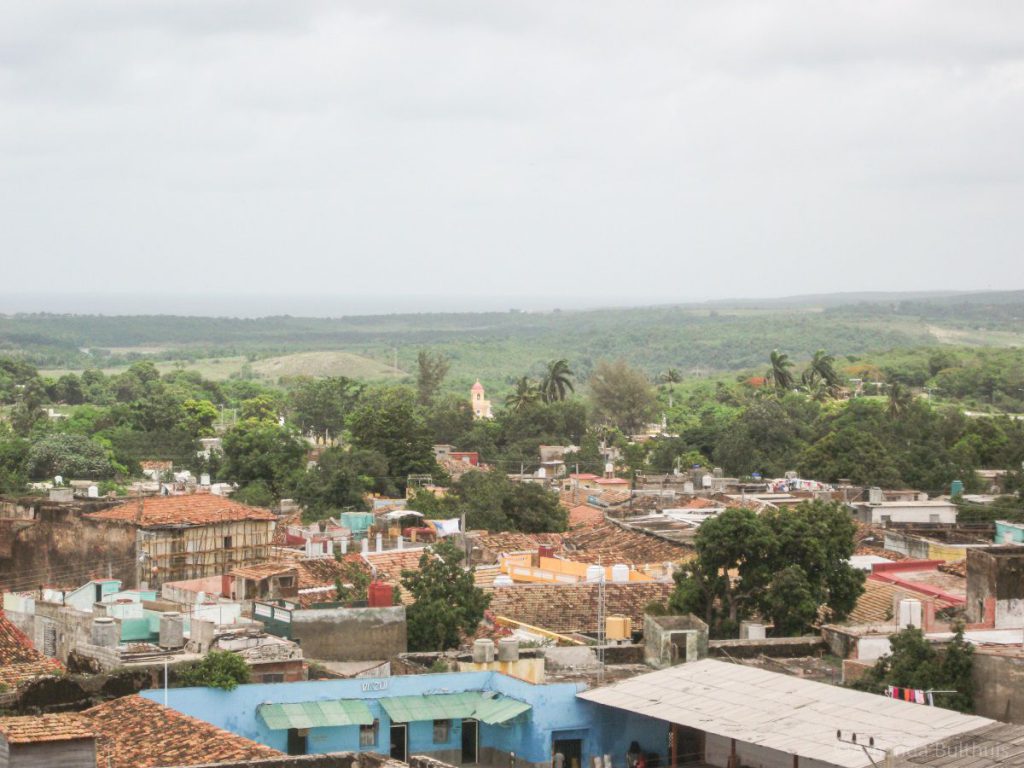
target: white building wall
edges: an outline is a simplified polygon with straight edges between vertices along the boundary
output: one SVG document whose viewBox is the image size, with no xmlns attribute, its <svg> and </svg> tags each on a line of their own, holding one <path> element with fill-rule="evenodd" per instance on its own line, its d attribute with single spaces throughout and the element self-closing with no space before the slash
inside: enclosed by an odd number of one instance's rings
<svg viewBox="0 0 1024 768">
<path fill-rule="evenodd" d="M 863 637 L 858 639 L 857 644 L 857 650 L 856 659 L 864 661 L 874 661 L 882 657 L 891 653 L 891 643 L 889 637 Z"/>
<path fill-rule="evenodd" d="M 739 764 L 747 768 L 793 768 L 793 758 L 791 754 L 743 742 L 737 740 L 736 749 Z M 705 739 L 705 762 L 718 768 L 727 768 L 731 752 L 731 739 L 708 733 Z M 799 768 L 834 768 L 834 764 L 829 762 L 824 754 L 820 759 L 799 759 Z"/>
<path fill-rule="evenodd" d="M 891 522 L 900 523 L 930 523 L 955 524 L 957 519 L 957 508 L 953 505 L 944 504 L 932 506 L 919 506 L 913 505 L 903 506 L 894 504 L 867 508 L 862 506 L 859 517 L 862 522 L 870 522 L 876 524 L 882 524 L 884 515 L 888 517 Z M 937 521 L 932 519 L 932 515 L 938 515 Z"/>
</svg>

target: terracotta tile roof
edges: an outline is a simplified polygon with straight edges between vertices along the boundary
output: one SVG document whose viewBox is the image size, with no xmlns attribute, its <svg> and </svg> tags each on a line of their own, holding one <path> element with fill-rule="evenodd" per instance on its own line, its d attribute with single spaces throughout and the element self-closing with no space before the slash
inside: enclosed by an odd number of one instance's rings
<svg viewBox="0 0 1024 768">
<path fill-rule="evenodd" d="M 486 565 L 476 567 L 473 572 L 474 576 L 474 583 L 480 587 L 493 585 L 494 581 L 502 572 L 499 565 Z"/>
<path fill-rule="evenodd" d="M 494 614 L 556 632 L 597 632 L 597 618 L 598 585 L 585 583 L 566 585 L 524 585 L 484 588 L 492 597 L 490 609 Z M 650 602 L 666 602 L 674 589 L 673 582 L 645 582 L 628 584 L 605 584 L 605 615 L 619 614 L 629 616 L 633 621 L 634 627 L 642 627 L 644 609 Z"/>
<path fill-rule="evenodd" d="M 853 610 L 843 623 L 856 625 L 877 624 L 889 624 L 893 622 L 896 600 L 901 596 L 925 601 L 933 599 L 937 609 L 950 607 L 953 603 L 916 592 L 913 589 L 869 577 L 864 584 L 864 591 L 859 598 Z"/>
<path fill-rule="evenodd" d="M 0 684 L 9 688 L 15 688 L 22 683 L 36 677 L 59 674 L 63 671 L 62 665 L 55 659 L 48 658 L 35 649 L 28 637 L 19 629 L 0 611 Z"/>
<path fill-rule="evenodd" d="M 167 765 L 211 763 L 281 757 L 283 753 L 183 714 L 137 695 L 131 695 L 96 706 L 84 712 L 96 733 L 98 765 L 111 768 L 150 768 Z"/>
<path fill-rule="evenodd" d="M 967 563 L 966 558 L 959 560 L 941 564 L 937 567 L 939 571 L 966 579 L 967 575 Z"/>
<path fill-rule="evenodd" d="M 24 744 L 44 742 L 65 741 L 93 738 L 94 733 L 90 721 L 85 717 L 76 713 L 59 713 L 34 716 L 0 717 L 0 732 L 9 744 Z"/>
<path fill-rule="evenodd" d="M 155 496 L 142 499 L 142 512 L 139 516 L 139 501 L 135 500 L 98 512 L 87 514 L 87 518 L 98 520 L 120 521 L 134 523 L 138 517 L 141 527 L 186 526 L 199 526 L 222 522 L 232 522 L 245 520 L 262 521 L 276 521 L 276 515 L 269 510 L 248 506 L 214 494 L 194 494 L 182 496 Z"/>
<path fill-rule="evenodd" d="M 621 563 L 636 566 L 669 562 L 682 562 L 693 558 L 695 553 L 691 547 L 637 531 L 626 530 L 610 522 L 587 529 L 581 529 L 566 536 L 561 557 L 579 562 L 609 564 Z"/>
<path fill-rule="evenodd" d="M 382 552 L 381 553 L 371 552 L 361 556 L 374 571 L 379 580 L 398 585 L 401 579 L 402 570 L 418 570 L 420 559 L 424 552 L 424 548 L 417 548 Z"/>
<path fill-rule="evenodd" d="M 603 524 L 605 519 L 603 510 L 586 504 L 583 504 L 569 508 L 569 525 L 570 529 L 575 529 L 587 527 L 595 527 Z"/>
<path fill-rule="evenodd" d="M 140 466 L 143 470 L 155 470 L 168 471 L 173 469 L 173 462 L 168 460 L 144 460 L 139 462 Z"/>
<path fill-rule="evenodd" d="M 515 532 L 501 532 L 497 533 L 473 532 L 470 535 L 474 546 L 491 555 L 514 552 L 535 551 L 541 546 L 553 546 L 557 551 L 561 549 L 564 536 L 558 533 L 530 534 Z"/>
</svg>

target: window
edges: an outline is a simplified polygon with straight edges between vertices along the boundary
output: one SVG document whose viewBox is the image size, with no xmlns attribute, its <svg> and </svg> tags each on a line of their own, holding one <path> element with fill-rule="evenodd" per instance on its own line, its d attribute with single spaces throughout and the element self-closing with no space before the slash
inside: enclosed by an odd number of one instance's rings
<svg viewBox="0 0 1024 768">
<path fill-rule="evenodd" d="M 283 576 L 278 578 L 278 586 L 281 588 L 291 588 L 293 585 L 293 576 Z"/>
<path fill-rule="evenodd" d="M 882 515 L 881 518 L 881 522 L 883 525 L 887 524 L 891 522 L 891 515 Z"/>
<path fill-rule="evenodd" d="M 450 737 L 450 720 L 447 719 L 433 720 L 433 744 L 443 744 L 448 742 Z"/>
<path fill-rule="evenodd" d="M 232 547 L 232 536 L 225 536 L 223 540 L 223 548 L 226 550 L 230 550 Z"/>
<path fill-rule="evenodd" d="M 284 673 L 266 673 L 261 676 L 261 683 L 280 683 L 284 682 Z"/>
<path fill-rule="evenodd" d="M 932 523 L 939 523 L 940 521 L 940 515 L 938 514 L 930 514 L 929 517 L 929 522 Z"/>
<path fill-rule="evenodd" d="M 379 721 L 375 719 L 371 725 L 360 725 L 359 736 L 359 747 L 376 746 L 378 741 L 378 735 Z"/>
</svg>

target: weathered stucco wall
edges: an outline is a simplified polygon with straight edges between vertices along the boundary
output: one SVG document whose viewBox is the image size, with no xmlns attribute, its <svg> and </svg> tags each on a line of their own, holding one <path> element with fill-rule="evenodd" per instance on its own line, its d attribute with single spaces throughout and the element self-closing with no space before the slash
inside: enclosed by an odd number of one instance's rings
<svg viewBox="0 0 1024 768">
<path fill-rule="evenodd" d="M 298 610 L 292 612 L 291 637 L 300 643 L 306 658 L 333 661 L 354 661 L 387 660 L 407 651 L 407 625 L 404 605 L 385 608 L 339 608 Z"/>
<path fill-rule="evenodd" d="M 29 591 L 43 584 L 76 585 L 94 575 L 120 579 L 126 589 L 136 586 L 136 538 L 133 526 L 83 519 L 83 513 L 100 510 L 107 504 L 60 504 L 42 500 L 6 500 L 0 500 L 0 517 L 6 518 L 5 525 L 0 526 L 0 586 L 6 591 Z"/>
</svg>

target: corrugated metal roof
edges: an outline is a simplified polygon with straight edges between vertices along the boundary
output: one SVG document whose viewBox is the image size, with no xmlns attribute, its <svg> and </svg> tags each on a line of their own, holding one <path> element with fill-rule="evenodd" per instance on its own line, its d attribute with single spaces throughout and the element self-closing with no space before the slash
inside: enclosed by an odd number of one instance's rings
<svg viewBox="0 0 1024 768">
<path fill-rule="evenodd" d="M 308 728 L 365 724 L 372 724 L 374 718 L 366 704 L 359 700 L 328 700 L 281 704 L 262 704 L 257 709 L 259 715 L 271 730 L 281 730 L 293 728 L 303 729 Z"/>
<path fill-rule="evenodd" d="M 740 665 L 707 659 L 636 677 L 579 694 L 582 699 L 717 734 L 724 737 L 848 768 L 860 768 L 871 764 L 860 747 L 836 741 L 837 730 L 875 737 L 876 745 L 901 752 L 991 724 L 992 720 L 934 707 L 928 707 Z"/>
<path fill-rule="evenodd" d="M 463 693 L 429 694 L 382 698 L 380 703 L 394 722 L 405 722 L 429 720 L 474 718 L 489 724 L 497 724 L 508 720 L 531 709 L 530 705 L 514 699 L 498 695 L 490 695 L 479 692 L 461 692 Z"/>
</svg>

